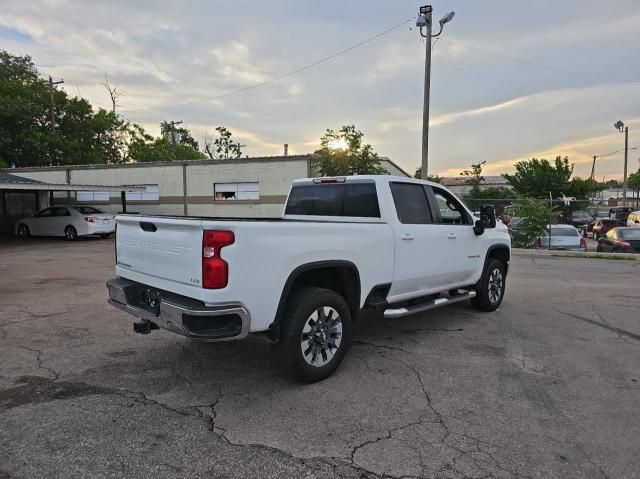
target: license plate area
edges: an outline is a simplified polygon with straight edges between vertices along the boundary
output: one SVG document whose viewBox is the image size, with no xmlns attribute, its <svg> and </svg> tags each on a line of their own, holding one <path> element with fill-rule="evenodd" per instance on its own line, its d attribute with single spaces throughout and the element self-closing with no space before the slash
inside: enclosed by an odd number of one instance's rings
<svg viewBox="0 0 640 479">
<path fill-rule="evenodd" d="M 141 285 L 132 285 L 125 288 L 125 293 L 127 297 L 127 300 L 130 305 L 143 310 L 158 317 L 160 311 L 160 305 L 162 298 L 160 290 L 154 288 Z"/>
</svg>

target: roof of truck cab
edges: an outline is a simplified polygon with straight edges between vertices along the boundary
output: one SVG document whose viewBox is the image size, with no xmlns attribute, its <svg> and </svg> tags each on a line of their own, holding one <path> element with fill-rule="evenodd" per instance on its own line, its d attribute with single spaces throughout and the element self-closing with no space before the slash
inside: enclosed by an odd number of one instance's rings
<svg viewBox="0 0 640 479">
<path fill-rule="evenodd" d="M 360 181 L 372 181 L 379 183 L 399 182 L 424 184 L 434 186 L 441 186 L 443 185 L 428 181 L 409 177 L 388 175 L 353 175 L 349 176 L 333 176 L 295 179 L 292 184 L 307 184 L 319 180 L 323 180 L 340 179 L 344 178 L 346 182 Z M 336 183 L 327 183 L 331 185 Z"/>
</svg>

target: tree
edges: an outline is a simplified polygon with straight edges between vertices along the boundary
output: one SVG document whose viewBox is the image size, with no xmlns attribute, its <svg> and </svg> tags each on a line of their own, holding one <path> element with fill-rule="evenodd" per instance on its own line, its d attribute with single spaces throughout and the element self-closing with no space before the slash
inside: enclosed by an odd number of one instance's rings
<svg viewBox="0 0 640 479">
<path fill-rule="evenodd" d="M 386 170 L 381 166 L 378 154 L 374 152 L 371 144 L 363 144 L 364 134 L 352 125 L 345 125 L 338 132 L 328 128 L 320 140 L 321 148 L 313 153 L 312 167 L 318 170 L 319 174 L 323 176 L 338 176 L 372 174 L 387 174 Z"/>
<path fill-rule="evenodd" d="M 636 209 L 638 206 L 638 199 L 640 195 L 640 169 L 637 171 L 628 175 L 627 180 L 627 186 L 634 192 L 634 196 L 636 199 Z"/>
<path fill-rule="evenodd" d="M 436 175 L 427 175 L 427 181 L 428 181 L 436 183 L 441 183 L 443 179 L 443 178 Z M 422 173 L 422 168 L 420 167 L 418 168 L 417 168 L 414 174 L 414 178 L 419 179 L 421 179 Z"/>
<path fill-rule="evenodd" d="M 515 208 L 515 213 L 517 217 L 522 217 L 523 219 L 519 227 L 520 233 L 514 240 L 515 246 L 525 247 L 529 247 L 533 246 L 535 239 L 540 236 L 543 235 L 549 222 L 549 214 L 548 205 L 545 201 L 527 198 L 518 202 Z"/>
<path fill-rule="evenodd" d="M 116 109 L 119 105 L 118 102 L 118 98 L 122 96 L 122 92 L 118 90 L 118 85 L 113 86 L 110 84 L 107 75 L 105 75 L 105 81 L 101 84 L 107 91 L 111 101 L 112 105 L 112 113 L 116 115 Z"/>
<path fill-rule="evenodd" d="M 516 171 L 513 175 L 505 174 L 503 175 L 507 182 L 513 187 L 516 192 L 525 197 L 538 198 L 544 198 L 548 197 L 549 193 L 555 198 L 563 194 L 567 195 L 570 193 L 568 187 L 571 176 L 573 172 L 573 164 L 569 164 L 568 158 L 557 156 L 553 165 L 548 160 L 534 158 L 517 162 L 514 166 Z"/>
<path fill-rule="evenodd" d="M 161 137 L 156 138 L 146 133 L 143 128 L 135 124 L 131 125 L 130 131 L 131 139 L 129 145 L 127 162 L 147 162 L 180 161 L 199 160 L 205 158 L 198 149 L 198 145 L 186 128 L 180 128 L 175 130 L 180 134 L 180 141 L 174 144 L 169 140 L 168 135 L 170 125 L 164 122 L 160 126 L 163 133 Z"/>
<path fill-rule="evenodd" d="M 459 174 L 465 178 L 465 183 L 472 186 L 468 196 L 472 198 L 477 197 L 480 192 L 480 187 L 485 180 L 482 175 L 482 171 L 483 167 L 486 163 L 486 160 L 476 164 L 471 164 L 471 170 L 464 170 Z"/>
<path fill-rule="evenodd" d="M 217 135 L 205 135 L 204 141 L 205 145 L 204 152 L 212 159 L 219 159 L 240 158 L 242 154 L 242 145 L 238 142 L 234 142 L 232 138 L 232 134 L 227 128 L 220 126 L 215 128 Z"/>
</svg>

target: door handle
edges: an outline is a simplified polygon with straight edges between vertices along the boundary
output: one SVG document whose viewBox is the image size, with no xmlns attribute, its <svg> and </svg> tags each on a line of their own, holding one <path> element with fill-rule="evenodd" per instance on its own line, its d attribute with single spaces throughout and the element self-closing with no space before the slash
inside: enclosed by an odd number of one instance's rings
<svg viewBox="0 0 640 479">
<path fill-rule="evenodd" d="M 456 233 L 452 233 L 454 232 L 450 233 L 447 236 L 448 239 L 456 239 L 457 237 Z"/>
<path fill-rule="evenodd" d="M 401 239 L 404 240 L 413 240 L 414 238 L 413 234 L 407 233 L 403 235 Z"/>
</svg>

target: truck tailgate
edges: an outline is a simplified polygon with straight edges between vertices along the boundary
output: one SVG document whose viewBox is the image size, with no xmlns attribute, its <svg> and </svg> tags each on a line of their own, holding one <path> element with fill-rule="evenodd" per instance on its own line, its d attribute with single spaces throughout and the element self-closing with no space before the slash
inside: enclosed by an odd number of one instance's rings
<svg viewBox="0 0 640 479">
<path fill-rule="evenodd" d="M 193 287 L 201 287 L 202 257 L 202 221 L 197 219 L 165 218 L 139 215 L 117 216 L 117 232 L 116 236 L 117 264 L 123 277 L 139 281 L 141 277 L 149 278 L 148 284 L 159 286 L 168 282 L 179 283 Z M 154 281 L 154 278 L 163 282 Z M 134 273 L 129 276 L 127 272 Z"/>
</svg>

